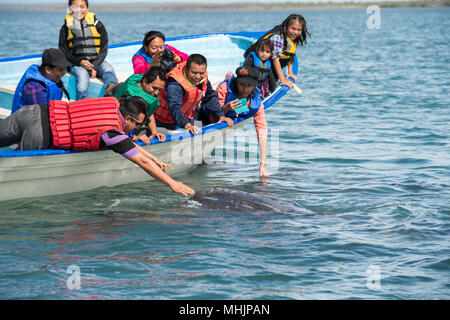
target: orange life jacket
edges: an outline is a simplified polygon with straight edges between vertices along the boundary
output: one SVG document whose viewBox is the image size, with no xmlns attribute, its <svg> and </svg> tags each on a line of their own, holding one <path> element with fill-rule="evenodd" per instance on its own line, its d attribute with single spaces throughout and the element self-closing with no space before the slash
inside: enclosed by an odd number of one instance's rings
<svg viewBox="0 0 450 320">
<path fill-rule="evenodd" d="M 99 147 L 101 135 L 108 130 L 124 131 L 124 121 L 119 111 L 120 103 L 113 97 L 104 97 L 102 98 L 89 98 L 68 103 L 63 101 L 53 100 L 49 100 L 49 118 L 50 126 L 53 137 L 53 148 L 64 149 L 68 149 L 78 151 L 97 151 L 101 149 Z"/>
<path fill-rule="evenodd" d="M 185 92 L 182 102 L 181 110 L 184 116 L 188 119 L 193 119 L 196 109 L 200 104 L 205 95 L 207 86 L 207 73 L 205 73 L 205 78 L 202 84 L 202 89 L 198 89 L 196 86 L 192 86 L 186 79 L 184 75 L 184 69 L 187 62 L 182 62 L 175 67 L 168 73 L 167 78 L 172 78 L 178 82 L 183 88 Z M 175 122 L 170 115 L 169 112 L 167 100 L 167 95 L 165 89 L 163 89 L 159 96 L 160 105 L 153 114 L 158 121 L 171 124 Z"/>
</svg>

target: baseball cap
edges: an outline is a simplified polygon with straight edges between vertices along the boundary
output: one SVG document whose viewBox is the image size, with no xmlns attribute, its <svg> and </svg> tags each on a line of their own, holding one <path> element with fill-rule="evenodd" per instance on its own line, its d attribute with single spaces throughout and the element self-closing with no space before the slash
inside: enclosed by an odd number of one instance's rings
<svg viewBox="0 0 450 320">
<path fill-rule="evenodd" d="M 63 52 L 58 49 L 54 48 L 45 49 L 42 55 L 42 64 L 47 64 L 64 69 L 72 65 L 66 58 Z"/>
<path fill-rule="evenodd" d="M 257 85 L 257 78 L 256 71 L 254 68 L 250 67 L 239 67 L 236 71 L 237 77 L 236 77 L 238 82 L 240 83 L 252 85 Z"/>
</svg>

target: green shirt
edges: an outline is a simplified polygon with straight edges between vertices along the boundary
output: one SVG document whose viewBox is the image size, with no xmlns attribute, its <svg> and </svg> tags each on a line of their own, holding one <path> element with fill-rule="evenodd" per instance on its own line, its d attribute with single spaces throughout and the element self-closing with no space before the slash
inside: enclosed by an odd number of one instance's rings
<svg viewBox="0 0 450 320">
<path fill-rule="evenodd" d="M 117 91 L 114 96 L 117 98 L 127 95 L 134 96 L 138 96 L 143 98 L 147 102 L 148 106 L 148 111 L 150 117 L 160 105 L 157 97 L 155 97 L 145 92 L 138 84 L 141 80 L 144 74 L 133 74 L 121 85 Z"/>
</svg>

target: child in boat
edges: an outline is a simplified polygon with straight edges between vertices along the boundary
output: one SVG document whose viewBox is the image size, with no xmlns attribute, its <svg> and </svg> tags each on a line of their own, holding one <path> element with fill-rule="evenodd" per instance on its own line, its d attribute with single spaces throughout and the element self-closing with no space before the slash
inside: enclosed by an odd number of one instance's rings
<svg viewBox="0 0 450 320">
<path fill-rule="evenodd" d="M 112 84 L 116 84 L 118 81 L 113 68 L 105 59 L 108 51 L 108 37 L 107 32 L 103 24 L 97 19 L 95 14 L 89 11 L 89 7 L 88 0 L 70 0 L 68 2 L 70 13 L 66 15 L 65 22 L 60 30 L 59 39 L 59 48 L 66 56 L 67 60 L 73 64 L 70 70 L 76 79 L 76 99 L 80 100 L 88 97 L 88 93 L 90 78 L 102 77 L 107 90 Z"/>
<path fill-rule="evenodd" d="M 261 96 L 260 90 L 257 86 L 257 77 L 249 76 L 239 68 L 236 71 L 237 76 L 228 78 L 220 84 L 218 86 L 216 90 L 219 102 L 222 107 L 226 117 L 232 118 L 239 115 L 233 110 L 241 106 L 240 99 L 246 99 L 248 110 L 240 115 L 250 116 L 254 116 L 254 124 L 256 129 L 260 150 L 260 167 L 259 165 L 260 176 L 268 176 L 266 165 L 267 143 L 267 139 L 268 129 L 265 117 L 264 107 Z"/>
<path fill-rule="evenodd" d="M 272 79 L 276 81 L 279 79 L 282 84 L 291 88 L 297 79 L 293 72 L 293 68 L 294 58 L 298 44 L 302 46 L 307 43 L 306 37 L 310 35 L 307 29 L 306 21 L 302 15 L 296 14 L 290 14 L 282 23 L 282 24 L 275 27 L 265 34 L 261 39 L 269 39 L 273 42 L 272 61 L 272 67 L 270 71 L 271 76 L 269 76 L 269 91 L 272 92 L 276 89 L 276 84 Z M 247 57 L 250 52 L 254 51 L 255 43 L 245 52 L 244 56 Z M 282 69 L 287 66 L 287 77 L 284 76 Z M 289 78 L 294 79 L 293 83 Z"/>
<path fill-rule="evenodd" d="M 134 74 L 142 74 L 152 66 L 161 65 L 165 72 L 169 72 L 175 65 L 188 59 L 188 54 L 184 53 L 169 45 L 165 44 L 165 38 L 164 34 L 158 31 L 150 31 L 146 33 L 143 41 L 143 45 L 135 54 L 132 59 Z"/>
<path fill-rule="evenodd" d="M 271 68 L 271 57 L 273 49 L 273 45 L 271 40 L 266 38 L 267 39 L 260 39 L 255 45 L 255 50 L 250 52 L 249 53 L 242 67 L 237 69 L 243 71 L 244 73 L 249 71 L 253 69 L 257 80 L 257 86 L 261 89 L 262 97 L 266 96 L 267 90 L 266 86 L 262 84 L 264 84 L 269 76 L 269 72 Z"/>
<path fill-rule="evenodd" d="M 153 66 L 143 74 L 133 74 L 118 88 L 114 95 L 117 98 L 129 96 L 141 96 L 147 103 L 149 120 L 148 129 L 145 135 L 133 136 L 133 140 L 140 140 L 149 145 L 151 138 L 155 137 L 160 141 L 164 142 L 166 138 L 164 134 L 158 133 L 155 120 L 153 114 L 160 104 L 158 100 L 158 96 L 165 86 L 166 78 L 166 74 L 160 66 Z"/>
</svg>

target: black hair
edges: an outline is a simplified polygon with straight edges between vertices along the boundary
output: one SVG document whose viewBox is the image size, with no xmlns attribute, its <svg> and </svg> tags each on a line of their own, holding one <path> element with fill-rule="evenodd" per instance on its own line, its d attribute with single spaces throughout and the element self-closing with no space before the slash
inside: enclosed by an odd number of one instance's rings
<svg viewBox="0 0 450 320">
<path fill-rule="evenodd" d="M 51 68 L 49 69 L 53 69 L 56 67 L 52 64 L 46 63 L 42 63 L 38 68 L 38 69 L 41 73 L 42 75 L 43 73 L 44 72 L 46 67 Z"/>
<path fill-rule="evenodd" d="M 302 47 L 305 42 L 306 45 L 307 41 L 307 36 L 311 37 L 309 32 L 308 32 L 305 18 L 302 15 L 298 14 L 291 14 L 284 20 L 280 26 L 280 35 L 282 35 L 284 39 L 284 45 L 283 49 L 287 47 L 287 42 L 286 35 L 287 29 L 291 23 L 291 22 L 295 20 L 299 23 L 302 24 L 302 31 L 300 35 L 300 36 L 293 40 L 297 45 L 299 42 Z"/>
<path fill-rule="evenodd" d="M 207 60 L 203 55 L 199 54 L 191 54 L 188 59 L 186 63 L 186 66 L 188 70 L 189 70 L 192 63 L 194 63 L 198 65 L 207 65 Z"/>
<path fill-rule="evenodd" d="M 238 89 L 237 84 L 241 82 L 239 77 L 232 78 L 230 86 L 233 92 L 237 93 L 235 94 L 237 95 L 239 94 L 239 90 Z M 256 87 L 256 85 L 254 85 L 254 89 L 253 90 L 248 97 L 252 97 L 254 95 Z M 244 84 L 246 84 L 245 82 Z"/>
<path fill-rule="evenodd" d="M 142 112 L 145 116 L 144 123 L 147 123 L 149 118 L 148 113 L 148 106 L 146 102 L 142 97 L 136 96 L 124 96 L 119 98 L 120 106 L 119 111 L 123 117 L 130 116 L 137 119 Z"/>
<path fill-rule="evenodd" d="M 68 3 L 69 8 L 73 3 L 75 0 L 69 0 Z M 89 5 L 88 0 L 81 0 L 85 2 L 87 7 L 89 8 Z"/>
<path fill-rule="evenodd" d="M 158 78 L 161 80 L 165 81 L 167 73 L 165 72 L 161 66 L 152 66 L 145 72 L 141 80 L 140 79 L 140 83 L 143 83 L 144 80 L 144 78 L 147 84 L 151 83 L 157 79 Z"/>
<path fill-rule="evenodd" d="M 273 44 L 273 42 L 268 38 L 264 38 L 259 40 L 258 40 L 255 46 L 255 52 L 259 51 L 261 48 L 268 47 L 272 53 L 274 47 Z"/>
<path fill-rule="evenodd" d="M 156 38 L 161 38 L 165 43 L 165 38 L 164 34 L 159 31 L 150 31 L 145 34 L 143 42 L 143 45 L 146 46 L 150 43 Z"/>
</svg>

